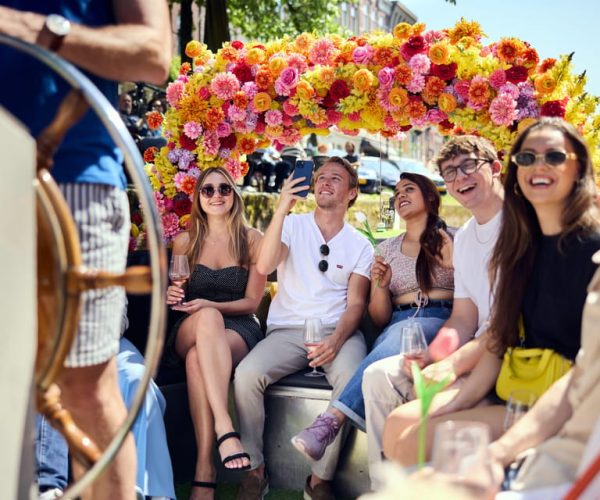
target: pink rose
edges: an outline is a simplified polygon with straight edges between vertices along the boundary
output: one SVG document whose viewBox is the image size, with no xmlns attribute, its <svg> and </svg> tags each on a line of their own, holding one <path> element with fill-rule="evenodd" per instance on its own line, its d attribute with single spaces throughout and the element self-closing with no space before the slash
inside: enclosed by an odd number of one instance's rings
<svg viewBox="0 0 600 500">
<path fill-rule="evenodd" d="M 363 64 L 365 65 L 369 63 L 373 56 L 374 52 L 373 48 L 368 45 L 360 46 L 355 48 L 352 54 L 353 62 L 356 64 Z"/>
<path fill-rule="evenodd" d="M 395 69 L 386 67 L 380 70 L 378 74 L 379 83 L 382 88 L 389 88 L 393 84 L 395 75 Z"/>
</svg>

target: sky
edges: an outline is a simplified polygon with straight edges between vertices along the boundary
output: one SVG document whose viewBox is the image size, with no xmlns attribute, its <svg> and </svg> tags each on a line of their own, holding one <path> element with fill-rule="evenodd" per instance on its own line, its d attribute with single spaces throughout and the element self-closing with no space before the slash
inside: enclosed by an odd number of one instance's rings
<svg viewBox="0 0 600 500">
<path fill-rule="evenodd" d="M 537 50 L 541 59 L 567 54 L 574 52 L 573 61 L 575 73 L 580 73 L 587 69 L 587 82 L 586 89 L 593 95 L 600 96 L 600 15 L 596 0 L 456 0 L 456 6 L 442 0 L 399 0 L 417 17 L 419 22 L 424 22 L 428 29 L 439 29 L 452 27 L 462 17 L 470 21 L 477 21 L 489 38 L 481 40 L 485 44 L 495 42 L 504 37 L 515 37 L 528 42 Z"/>
</svg>

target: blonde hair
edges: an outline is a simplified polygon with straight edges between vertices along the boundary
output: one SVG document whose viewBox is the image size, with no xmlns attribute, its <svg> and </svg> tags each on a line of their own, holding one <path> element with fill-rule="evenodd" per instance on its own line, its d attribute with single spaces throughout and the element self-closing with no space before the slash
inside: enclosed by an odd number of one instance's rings
<svg viewBox="0 0 600 500">
<path fill-rule="evenodd" d="M 236 186 L 235 182 L 228 171 L 221 167 L 211 167 L 202 171 L 197 180 L 193 195 L 192 207 L 188 227 L 189 240 L 185 253 L 191 264 L 197 263 L 205 238 L 208 233 L 208 222 L 206 214 L 200 204 L 200 191 L 208 175 L 212 173 L 219 173 L 232 188 L 233 204 L 227 218 L 227 227 L 230 238 L 229 251 L 232 257 L 242 266 L 248 266 L 250 262 L 250 253 L 248 237 L 249 226 L 245 218 L 244 202 Z"/>
</svg>

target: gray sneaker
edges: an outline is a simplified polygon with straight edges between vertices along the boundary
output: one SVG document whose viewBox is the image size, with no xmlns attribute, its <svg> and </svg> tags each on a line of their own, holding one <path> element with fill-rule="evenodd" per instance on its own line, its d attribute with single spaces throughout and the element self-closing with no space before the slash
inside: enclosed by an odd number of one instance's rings
<svg viewBox="0 0 600 500">
<path fill-rule="evenodd" d="M 315 460 L 321 459 L 328 445 L 332 443 L 340 430 L 340 424 L 334 415 L 328 412 L 324 412 L 317 417 L 313 423 L 291 439 L 291 442 L 298 451 L 310 459 Z"/>
</svg>

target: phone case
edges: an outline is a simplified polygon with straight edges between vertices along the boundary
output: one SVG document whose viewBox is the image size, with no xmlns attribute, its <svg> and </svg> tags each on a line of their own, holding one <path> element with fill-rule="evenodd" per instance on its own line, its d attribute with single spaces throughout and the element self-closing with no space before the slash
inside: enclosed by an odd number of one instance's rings
<svg viewBox="0 0 600 500">
<path fill-rule="evenodd" d="M 306 186 L 306 190 L 299 192 L 298 195 L 305 198 L 308 194 L 312 179 L 312 175 L 314 166 L 314 162 L 310 160 L 297 160 L 293 174 L 293 179 L 305 177 L 305 180 L 297 186 Z"/>
</svg>

